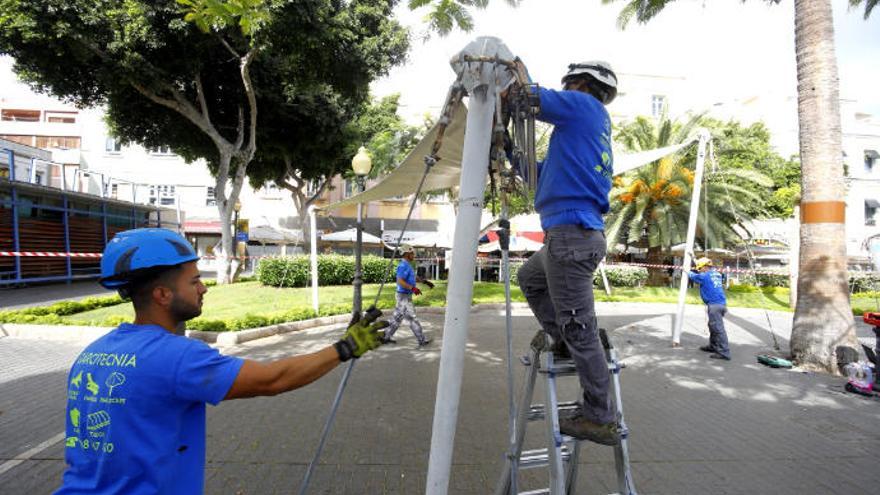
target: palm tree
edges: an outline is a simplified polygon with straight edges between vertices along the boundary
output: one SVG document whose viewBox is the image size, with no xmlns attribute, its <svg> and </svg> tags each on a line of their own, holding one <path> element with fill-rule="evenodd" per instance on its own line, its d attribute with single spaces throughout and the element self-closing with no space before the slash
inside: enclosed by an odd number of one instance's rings
<svg viewBox="0 0 880 495">
<path fill-rule="evenodd" d="M 798 295 L 792 330 L 791 349 L 794 360 L 803 368 L 839 372 L 840 356 L 853 353 L 857 347 L 847 285 L 844 213 L 845 209 L 845 192 L 841 145 L 841 130 L 839 104 L 839 88 L 833 30 L 833 18 L 830 0 L 795 0 L 795 45 L 797 62 L 798 112 L 800 131 L 800 154 L 802 170 L 802 188 Z M 625 4 L 617 23 L 623 28 L 634 17 L 641 23 L 649 21 L 673 0 L 624 0 Z M 879 0 L 848 0 L 851 6 L 865 5 L 865 19 L 869 16 Z M 601 0 L 607 4 L 618 0 Z M 780 0 L 765 0 L 776 4 Z"/>
<path fill-rule="evenodd" d="M 615 179 L 610 196 L 612 209 L 608 216 L 606 234 L 609 252 L 619 244 L 648 248 L 648 264 L 662 264 L 672 246 L 685 241 L 694 179 L 694 156 L 692 149 L 658 160 Z M 697 241 L 704 251 L 712 247 L 725 247 L 741 243 L 742 223 L 751 219 L 745 205 L 763 204 L 766 200 L 758 191 L 767 189 L 772 183 L 771 179 L 753 170 L 722 168 L 706 173 Z M 642 151 L 673 145 L 686 141 L 703 119 L 702 115 L 693 116 L 683 123 L 672 121 L 664 115 L 656 122 L 643 116 L 615 131 L 617 141 L 630 151 Z M 663 269 L 649 269 L 648 285 L 661 285 L 665 283 Z M 740 232 L 734 229 L 734 225 L 740 225 Z"/>
</svg>

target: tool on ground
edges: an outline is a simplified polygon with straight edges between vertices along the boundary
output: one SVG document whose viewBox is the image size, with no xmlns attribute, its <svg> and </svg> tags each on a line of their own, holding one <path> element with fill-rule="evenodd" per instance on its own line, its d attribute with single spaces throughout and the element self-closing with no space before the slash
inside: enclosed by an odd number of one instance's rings
<svg viewBox="0 0 880 495">
<path fill-rule="evenodd" d="M 522 357 L 522 362 L 526 367 L 526 378 L 517 411 L 515 436 L 506 455 L 505 464 L 494 493 L 498 495 L 528 494 L 571 495 L 576 493 L 578 469 L 581 454 L 580 445 L 582 441 L 559 433 L 559 418 L 578 414 L 581 405 L 576 401 L 559 402 L 556 385 L 557 377 L 578 376 L 574 363 L 570 358 L 555 354 L 552 339 L 542 331 L 533 343 L 531 355 Z M 630 470 L 628 447 L 629 432 L 624 419 L 619 376 L 624 364 L 618 361 L 618 357 L 604 329 L 598 329 L 604 349 L 613 386 L 612 388 L 619 427 L 618 431 L 620 439 L 614 450 L 618 489 L 620 495 L 637 495 Z M 549 476 L 549 487 L 525 492 L 518 492 L 518 475 L 520 470 L 547 467 Z M 547 447 L 523 451 L 527 422 L 544 420 Z M 532 398 L 539 373 L 545 380 L 545 403 L 533 405 Z"/>
<path fill-rule="evenodd" d="M 761 354 L 757 355 L 757 359 L 758 363 L 768 366 L 772 368 L 783 368 L 788 369 L 792 368 L 792 363 L 791 361 L 781 357 L 767 354 Z"/>
</svg>

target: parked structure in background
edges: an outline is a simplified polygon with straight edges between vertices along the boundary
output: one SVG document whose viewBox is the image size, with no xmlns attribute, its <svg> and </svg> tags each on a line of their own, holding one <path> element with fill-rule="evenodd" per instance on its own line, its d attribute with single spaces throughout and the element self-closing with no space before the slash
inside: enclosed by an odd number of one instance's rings
<svg viewBox="0 0 880 495">
<path fill-rule="evenodd" d="M 167 147 L 148 149 L 135 143 L 123 143 L 109 132 L 105 125 L 101 109 L 79 109 L 44 95 L 36 94 L 16 80 L 8 60 L 0 59 L 0 138 L 43 151 L 30 180 L 60 188 L 63 181 L 67 188 L 112 200 L 137 203 L 143 209 L 175 210 L 180 218 L 181 231 L 204 259 L 200 263 L 200 269 L 212 271 L 214 248 L 220 243 L 220 224 L 214 196 L 215 181 L 202 159 L 190 164 Z M 247 256 L 298 254 L 305 251 L 300 219 L 288 191 L 271 185 L 254 190 L 246 184 L 239 199 L 241 206 L 239 216 L 248 226 Z M 396 241 L 406 216 L 408 205 L 406 196 L 372 204 L 364 208 L 364 232 L 378 237 L 387 243 Z M 416 207 L 404 241 L 445 228 L 450 230 L 454 215 L 453 207 L 444 195 L 427 197 Z M 352 207 L 333 212 L 333 216 L 318 215 L 317 228 L 320 234 L 343 231 L 356 226 L 356 210 Z M 327 191 L 316 201 L 316 208 L 355 194 L 354 181 L 336 176 Z M 334 251 L 343 252 L 352 248 L 335 244 L 328 244 Z M 44 160 L 58 165 L 51 169 L 41 164 Z"/>
<path fill-rule="evenodd" d="M 108 240 L 119 231 L 142 227 L 165 227 L 179 229 L 180 223 L 176 210 L 119 200 L 107 197 L 105 187 L 99 187 L 97 194 L 89 189 L 90 174 L 62 163 L 52 162 L 52 152 L 0 138 L 0 247 L 0 286 L 56 281 L 68 281 L 84 278 L 96 278 L 100 273 L 100 258 L 96 253 L 102 252 Z M 106 178 L 101 178 L 101 186 L 106 185 Z"/>
</svg>

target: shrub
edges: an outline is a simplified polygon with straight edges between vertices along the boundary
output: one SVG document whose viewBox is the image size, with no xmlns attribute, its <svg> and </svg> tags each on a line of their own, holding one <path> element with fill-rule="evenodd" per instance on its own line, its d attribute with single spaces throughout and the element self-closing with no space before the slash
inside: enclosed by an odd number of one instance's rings
<svg viewBox="0 0 880 495">
<path fill-rule="evenodd" d="M 849 277 L 849 283 L 851 292 L 856 293 L 871 292 L 880 290 L 880 274 L 874 273 L 852 273 Z"/>
<path fill-rule="evenodd" d="M 306 256 L 295 256 L 293 257 L 274 257 L 262 259 L 257 267 L 256 278 L 261 284 L 277 287 L 306 287 L 310 282 L 310 259 Z M 351 284 L 354 278 L 354 257 L 334 254 L 318 255 L 318 283 L 323 286 Z M 379 283 L 385 273 L 385 281 L 390 282 L 394 280 L 394 266 L 388 269 L 388 260 L 374 255 L 368 255 L 362 257 L 363 283 Z"/>
<path fill-rule="evenodd" d="M 388 266 L 390 259 L 383 258 L 375 255 L 368 255 L 363 257 L 362 261 L 363 273 L 363 278 L 365 283 L 380 283 L 384 274 L 386 283 L 394 281 L 395 277 L 396 264 L 400 260 L 395 260 L 391 267 Z"/>
<path fill-rule="evenodd" d="M 279 287 L 303 287 L 307 285 L 309 280 L 309 261 L 307 257 L 301 256 L 295 257 L 271 257 L 261 259 L 256 270 L 256 277 L 258 281 L 264 285 Z"/>
<path fill-rule="evenodd" d="M 605 267 L 606 274 L 609 283 L 611 287 L 637 287 L 642 285 L 648 278 L 648 273 L 647 269 L 643 267 L 621 266 L 610 265 Z M 595 286 L 602 287 L 603 285 L 601 272 L 597 269 L 594 273 L 593 282 Z"/>
</svg>

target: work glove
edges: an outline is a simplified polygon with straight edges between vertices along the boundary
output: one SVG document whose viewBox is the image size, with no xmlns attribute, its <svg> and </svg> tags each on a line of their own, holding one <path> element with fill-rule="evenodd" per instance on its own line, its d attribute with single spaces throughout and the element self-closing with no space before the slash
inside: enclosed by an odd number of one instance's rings
<svg viewBox="0 0 880 495">
<path fill-rule="evenodd" d="M 353 318 L 342 338 L 333 345 L 339 356 L 340 361 L 344 362 L 354 358 L 358 358 L 367 352 L 380 346 L 384 337 L 384 332 L 380 330 L 389 326 L 389 322 L 385 320 L 376 321 L 383 313 L 372 305 L 362 318 L 359 313 Z"/>
<path fill-rule="evenodd" d="M 422 294 L 421 290 L 417 287 L 414 286 L 412 290 L 413 294 L 417 296 L 421 295 Z"/>
<path fill-rule="evenodd" d="M 435 287 L 433 283 L 431 281 L 427 280 L 423 280 L 423 282 L 422 283 L 426 285 L 428 287 L 432 289 Z"/>
</svg>

